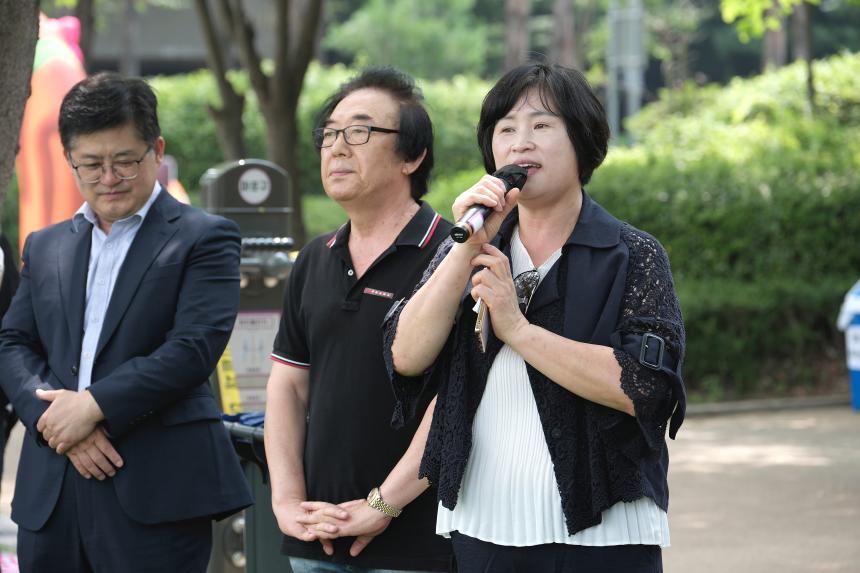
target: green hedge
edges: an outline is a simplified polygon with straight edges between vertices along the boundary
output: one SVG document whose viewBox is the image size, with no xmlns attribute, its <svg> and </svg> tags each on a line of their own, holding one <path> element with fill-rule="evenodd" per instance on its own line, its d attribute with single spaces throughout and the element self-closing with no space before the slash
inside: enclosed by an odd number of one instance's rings
<svg viewBox="0 0 860 573">
<path fill-rule="evenodd" d="M 806 103 L 803 65 L 795 65 L 753 79 L 736 80 L 726 87 L 689 87 L 664 94 L 628 123 L 637 145 L 613 148 L 605 164 L 596 173 L 588 191 L 614 214 L 659 238 L 669 252 L 689 338 L 685 374 L 693 400 L 808 391 L 828 376 L 844 376 L 844 367 L 833 369 L 843 358 L 843 339 L 833 326 L 843 296 L 860 274 L 860 107 L 860 55 L 845 54 L 815 64 L 818 110 L 813 116 Z M 488 83 L 457 76 L 450 81 L 422 82 L 436 130 L 437 167 L 427 200 L 446 217 L 454 198 L 483 174 L 473 129 Z M 202 171 L 221 160 L 205 104 L 215 96 L 210 74 L 200 72 L 186 76 L 153 79 L 160 97 L 160 117 L 170 153 L 178 157 L 182 181 L 193 194 Z M 299 147 L 308 237 L 330 230 L 345 220 L 342 210 L 320 193 L 317 154 L 306 137 Z M 310 67 L 300 106 L 301 133 L 309 133 L 313 115 L 327 95 L 354 72 L 344 67 Z M 247 105 L 247 134 L 251 155 L 263 156 L 263 125 L 252 96 Z M 245 79 L 237 73 L 232 80 L 241 87 Z"/>
<path fill-rule="evenodd" d="M 167 152 L 177 158 L 182 183 L 192 194 L 196 193 L 200 176 L 211 166 L 222 161 L 222 155 L 217 143 L 214 126 L 209 117 L 207 106 L 219 100 L 214 81 L 208 69 L 184 75 L 156 77 L 149 80 L 158 93 L 160 125 L 167 143 Z M 491 85 L 482 80 L 455 75 L 451 80 L 425 81 L 419 82 L 426 98 L 428 110 L 435 126 L 436 177 L 443 177 L 478 164 L 474 130 L 483 97 Z M 303 193 L 310 195 L 321 195 L 318 152 L 312 145 L 310 134 L 315 116 L 325 100 L 342 83 L 355 74 L 356 70 L 340 65 L 327 68 L 312 63 L 307 73 L 299 106 L 299 134 L 305 134 L 298 143 L 297 151 L 300 168 L 298 177 Z M 245 120 L 245 137 L 249 156 L 265 158 L 265 130 L 256 99 L 248 87 L 245 74 L 235 73 L 229 77 L 238 90 L 246 95 Z"/>
<path fill-rule="evenodd" d="M 843 376 L 843 338 L 834 325 L 843 296 L 860 274 L 860 141 L 860 55 L 846 54 L 815 64 L 819 108 L 813 116 L 806 103 L 803 65 L 794 65 L 754 79 L 736 80 L 726 87 L 687 88 L 662 94 L 660 101 L 644 109 L 629 125 L 637 145 L 613 148 L 605 164 L 596 173 L 588 191 L 615 215 L 656 236 L 668 250 L 689 337 L 685 374 L 693 400 L 810 392 L 834 375 Z M 480 168 L 438 180 L 427 199 L 446 215 L 454 198 L 483 174 Z"/>
<path fill-rule="evenodd" d="M 618 156 L 597 172 L 591 189 L 596 198 L 618 216 L 657 236 L 669 252 L 687 326 L 690 351 L 686 368 L 691 390 L 712 395 L 706 384 L 709 379 L 720 379 L 726 397 L 757 393 L 759 381 L 795 371 L 794 382 L 809 382 L 808 365 L 841 347 L 841 337 L 834 330 L 834 321 L 843 295 L 860 274 L 860 186 L 847 177 L 794 164 L 795 170 L 772 169 L 770 174 L 755 174 L 754 166 L 709 158 L 678 168 L 666 160 L 641 161 Z M 756 166 L 792 164 L 792 155 L 775 151 L 752 159 Z"/>
<path fill-rule="evenodd" d="M 860 55 L 846 54 L 815 64 L 819 108 L 813 116 L 806 101 L 804 67 L 799 64 L 750 80 L 736 80 L 723 89 L 712 87 L 664 94 L 660 102 L 647 108 L 629 124 L 639 144 L 631 148 L 613 150 L 606 165 L 596 172 L 590 191 L 615 214 L 659 237 L 669 252 L 688 331 L 689 353 L 685 371 L 693 396 L 732 397 L 820 385 L 833 369 L 821 367 L 823 361 L 841 360 L 843 338 L 834 325 L 841 299 L 860 274 L 860 137 Z"/>
</svg>

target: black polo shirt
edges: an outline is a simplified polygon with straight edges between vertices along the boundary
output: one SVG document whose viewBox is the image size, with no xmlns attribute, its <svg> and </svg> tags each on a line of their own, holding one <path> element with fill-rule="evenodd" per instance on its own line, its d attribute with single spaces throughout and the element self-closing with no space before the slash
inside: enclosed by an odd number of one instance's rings
<svg viewBox="0 0 860 573">
<path fill-rule="evenodd" d="M 395 301 L 410 295 L 451 226 L 425 202 L 393 243 L 367 270 L 360 280 L 356 278 L 348 248 L 350 222 L 334 233 L 316 238 L 301 251 L 288 280 L 280 326 L 271 359 L 296 367 L 309 369 L 310 393 L 304 463 L 308 499 L 337 503 L 366 497 L 371 488 L 380 485 L 406 450 L 416 430 L 420 419 L 396 431 L 389 426 L 395 403 L 383 359 L 381 326 L 385 315 Z M 448 570 L 451 562 L 449 541 L 435 534 L 436 508 L 435 493 L 429 490 L 414 501 L 355 559 L 347 554 L 353 539 L 336 540 L 334 559 L 326 556 L 318 542 L 308 543 L 285 536 L 283 551 L 292 556 L 341 562 L 369 568 Z M 419 407 L 423 413 L 433 396 L 427 394 Z"/>
</svg>

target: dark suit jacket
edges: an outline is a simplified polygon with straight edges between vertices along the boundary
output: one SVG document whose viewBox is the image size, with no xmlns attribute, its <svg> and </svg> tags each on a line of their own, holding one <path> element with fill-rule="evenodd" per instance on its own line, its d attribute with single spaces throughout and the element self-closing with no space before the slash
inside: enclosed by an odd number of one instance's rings
<svg viewBox="0 0 860 573">
<path fill-rule="evenodd" d="M 0 249 L 2 249 L 4 269 L 2 280 L 0 284 L 0 320 L 4 315 L 10 304 L 19 282 L 19 274 L 12 247 L 5 234 L 0 233 Z M 15 413 L 7 408 L 9 401 L 0 389 L 0 474 L 2 474 L 5 445 L 12 428 L 17 420 Z M 4 375 L 0 371 L 0 376 Z"/>
<path fill-rule="evenodd" d="M 181 204 L 162 191 L 146 216 L 128 252 L 116 282 L 100 336 L 89 390 L 105 414 L 104 426 L 125 463 L 112 480 L 120 504 L 131 519 L 144 523 L 157 523 L 203 516 L 225 516 L 253 503 L 207 381 L 227 343 L 238 310 L 240 237 L 236 224 Z M 34 425 L 49 405 L 35 397 L 35 388 L 77 390 L 91 233 L 91 225 L 65 221 L 29 235 L 25 245 L 20 286 L 6 315 L 0 335 L 0 367 L 2 386 L 29 432 L 22 448 L 11 518 L 25 529 L 37 530 L 44 526 L 59 496 L 67 461 L 45 444 Z"/>
</svg>

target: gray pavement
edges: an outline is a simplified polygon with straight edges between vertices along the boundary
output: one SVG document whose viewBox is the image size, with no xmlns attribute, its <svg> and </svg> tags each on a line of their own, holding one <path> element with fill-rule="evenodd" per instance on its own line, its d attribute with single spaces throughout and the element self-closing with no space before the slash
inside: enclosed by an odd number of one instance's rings
<svg viewBox="0 0 860 573">
<path fill-rule="evenodd" d="M 16 538 L 17 528 L 10 518 L 11 510 L 10 506 L 15 480 L 15 473 L 17 469 L 21 446 L 22 438 L 25 432 L 23 427 L 19 422 L 13 430 L 6 448 L 4 459 L 2 482 L 0 486 L 0 552 L 14 552 L 16 545 Z"/>
<path fill-rule="evenodd" d="M 689 416 L 676 441 L 670 441 L 670 523 L 672 546 L 664 552 L 665 573 L 799 573 L 860 571 L 860 413 L 855 413 L 846 405 L 825 407 L 774 410 L 733 414 Z M 0 500 L 0 547 L 13 549 L 15 529 L 7 517 L 23 430 L 19 424 L 7 448 Z"/>
<path fill-rule="evenodd" d="M 670 524 L 672 547 L 663 552 L 666 573 L 771 573 L 860 572 L 860 415 L 846 406 L 832 407 L 688 418 L 675 441 L 670 441 Z"/>
</svg>

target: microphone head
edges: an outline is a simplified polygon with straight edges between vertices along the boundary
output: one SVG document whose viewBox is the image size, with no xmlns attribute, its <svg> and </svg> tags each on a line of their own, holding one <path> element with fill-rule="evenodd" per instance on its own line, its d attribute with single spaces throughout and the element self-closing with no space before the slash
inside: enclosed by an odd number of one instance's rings
<svg viewBox="0 0 860 573">
<path fill-rule="evenodd" d="M 514 188 L 522 189 L 527 179 L 527 170 L 519 165 L 512 164 L 502 167 L 491 175 L 500 179 L 505 183 L 506 189 L 508 191 Z"/>
</svg>

